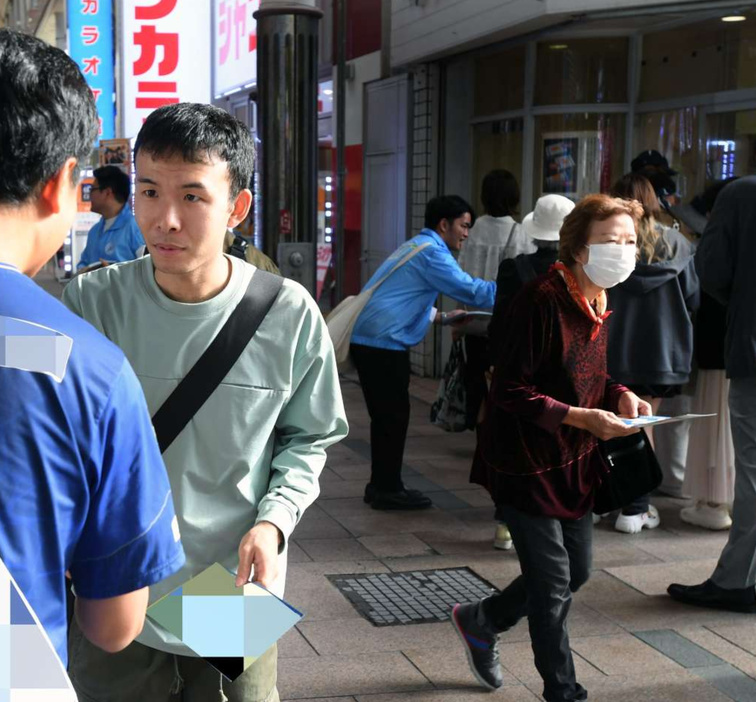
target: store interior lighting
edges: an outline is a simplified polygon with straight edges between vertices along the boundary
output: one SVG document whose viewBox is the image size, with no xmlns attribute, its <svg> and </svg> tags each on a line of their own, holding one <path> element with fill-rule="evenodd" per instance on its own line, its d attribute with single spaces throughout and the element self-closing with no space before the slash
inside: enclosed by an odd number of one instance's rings
<svg viewBox="0 0 756 702">
<path fill-rule="evenodd" d="M 720 18 L 724 22 L 739 22 L 747 20 L 746 16 L 738 14 L 739 15 L 731 15 Z"/>
</svg>

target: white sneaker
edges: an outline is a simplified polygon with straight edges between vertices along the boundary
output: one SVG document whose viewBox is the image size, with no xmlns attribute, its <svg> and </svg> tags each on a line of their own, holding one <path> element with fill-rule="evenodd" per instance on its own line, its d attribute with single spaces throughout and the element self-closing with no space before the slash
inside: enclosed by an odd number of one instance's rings
<svg viewBox="0 0 756 702">
<path fill-rule="evenodd" d="M 653 505 L 650 505 L 648 511 L 645 513 L 630 516 L 620 513 L 615 523 L 615 530 L 624 533 L 631 534 L 640 533 L 643 528 L 653 529 L 659 526 L 660 522 L 658 511 Z"/>
<path fill-rule="evenodd" d="M 680 513 L 680 517 L 684 522 L 710 530 L 722 530 L 729 529 L 732 525 L 732 520 L 726 504 L 711 505 L 704 501 L 699 501 L 693 506 L 683 508 Z"/>
<path fill-rule="evenodd" d="M 506 524 L 501 523 L 497 525 L 495 535 L 494 548 L 501 550 L 511 550 L 513 547 L 513 543 L 510 532 Z"/>
<path fill-rule="evenodd" d="M 598 513 L 592 513 L 592 518 L 593 524 L 594 526 L 600 523 L 601 519 L 607 517 L 611 513 L 596 514 Z"/>
</svg>

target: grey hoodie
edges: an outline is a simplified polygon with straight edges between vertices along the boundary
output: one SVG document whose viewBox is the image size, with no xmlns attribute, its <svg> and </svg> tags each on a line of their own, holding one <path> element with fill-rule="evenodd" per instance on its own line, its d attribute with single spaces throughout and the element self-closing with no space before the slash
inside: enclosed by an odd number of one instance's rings
<svg viewBox="0 0 756 702">
<path fill-rule="evenodd" d="M 608 291 L 609 308 L 613 311 L 609 319 L 608 368 L 612 379 L 627 385 L 643 384 L 654 385 L 681 385 L 687 383 L 690 374 L 693 349 L 693 332 L 692 315 L 699 305 L 699 284 L 694 264 L 694 247 L 678 230 L 668 228 L 663 232 L 669 251 L 660 242 L 656 252 L 663 252 L 667 259 L 648 264 L 639 263 L 634 272 L 625 282 Z"/>
</svg>

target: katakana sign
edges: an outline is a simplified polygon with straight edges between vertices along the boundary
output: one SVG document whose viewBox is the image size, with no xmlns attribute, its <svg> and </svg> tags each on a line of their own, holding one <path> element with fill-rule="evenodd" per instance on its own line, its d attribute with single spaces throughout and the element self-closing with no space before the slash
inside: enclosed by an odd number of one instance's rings
<svg viewBox="0 0 756 702">
<path fill-rule="evenodd" d="M 122 3 L 123 109 L 124 137 L 131 138 L 136 136 L 144 120 L 152 110 L 165 105 L 181 102 L 196 102 L 209 103 L 211 98 L 210 82 L 211 40 L 210 30 L 211 0 L 132 0 Z"/>
<path fill-rule="evenodd" d="M 256 83 L 257 63 L 257 42 L 256 21 L 253 16 L 259 8 L 260 0 L 213 0 L 215 44 L 214 69 L 214 93 L 217 97 L 234 89 Z"/>
<path fill-rule="evenodd" d="M 109 139 L 114 137 L 115 125 L 114 90 L 114 62 L 112 5 L 110 1 L 98 0 L 68 0 L 67 5 L 69 32 L 69 53 L 80 68 L 91 89 L 96 102 L 100 124 L 99 138 Z"/>
</svg>

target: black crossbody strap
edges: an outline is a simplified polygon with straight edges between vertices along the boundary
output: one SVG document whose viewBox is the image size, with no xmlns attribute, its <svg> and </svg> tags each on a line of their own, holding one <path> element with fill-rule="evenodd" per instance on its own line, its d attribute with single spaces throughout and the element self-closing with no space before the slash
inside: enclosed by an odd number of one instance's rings
<svg viewBox="0 0 756 702">
<path fill-rule="evenodd" d="M 199 359 L 157 411 L 152 419 L 160 450 L 164 453 L 227 375 L 249 343 L 274 303 L 283 285 L 283 278 L 258 269 L 254 274 L 244 295 L 224 325 Z"/>
</svg>

